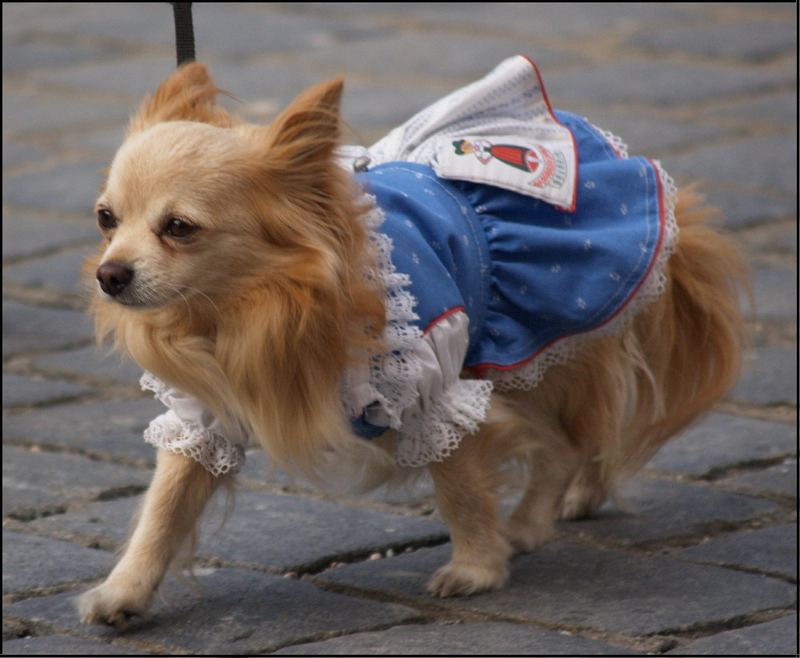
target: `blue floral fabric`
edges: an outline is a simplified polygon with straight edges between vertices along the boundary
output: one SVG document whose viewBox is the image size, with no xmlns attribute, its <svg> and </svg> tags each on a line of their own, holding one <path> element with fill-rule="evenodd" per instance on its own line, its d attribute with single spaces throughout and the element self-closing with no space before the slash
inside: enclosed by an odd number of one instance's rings
<svg viewBox="0 0 800 658">
<path fill-rule="evenodd" d="M 359 182 L 373 195 L 387 217 L 379 230 L 393 239 L 392 261 L 398 271 L 409 274 L 421 330 L 427 330 L 440 318 L 461 308 L 470 320 L 466 367 L 509 369 L 526 363 L 565 336 L 594 331 L 615 317 L 633 299 L 652 268 L 663 242 L 664 216 L 662 185 L 657 167 L 645 157 L 623 157 L 599 130 L 577 115 L 557 111 L 558 120 L 572 131 L 578 151 L 578 193 L 573 213 L 522 194 L 482 184 L 439 178 L 428 165 L 390 161 L 358 175 Z"/>
</svg>

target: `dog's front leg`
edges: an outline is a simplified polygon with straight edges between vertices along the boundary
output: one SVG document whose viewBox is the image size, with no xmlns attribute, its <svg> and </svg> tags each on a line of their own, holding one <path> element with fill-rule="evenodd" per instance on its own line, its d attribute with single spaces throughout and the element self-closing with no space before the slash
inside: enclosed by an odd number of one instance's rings
<svg viewBox="0 0 800 658">
<path fill-rule="evenodd" d="M 437 506 L 449 530 L 453 548 L 451 561 L 436 571 L 428 583 L 429 592 L 438 596 L 465 595 L 502 587 L 508 579 L 508 561 L 512 551 L 507 541 L 500 532 L 496 500 L 492 487 L 491 459 L 487 460 L 483 454 L 482 435 L 466 437 L 457 451 L 442 462 L 432 463 L 429 467 L 434 480 Z"/>
<path fill-rule="evenodd" d="M 194 531 L 196 523 L 206 504 L 220 481 L 196 462 L 186 457 L 159 449 L 154 477 L 145 497 L 138 522 L 121 559 L 103 583 L 79 597 L 78 606 L 83 623 L 104 623 L 124 628 L 129 617 L 143 612 L 150 606 L 154 594 L 174 557 L 183 543 Z"/>
</svg>

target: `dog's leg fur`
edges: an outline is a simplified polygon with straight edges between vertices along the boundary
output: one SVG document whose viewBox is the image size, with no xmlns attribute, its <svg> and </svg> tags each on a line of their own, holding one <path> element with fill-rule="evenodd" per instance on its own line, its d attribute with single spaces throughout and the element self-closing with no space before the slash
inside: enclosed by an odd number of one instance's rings
<svg viewBox="0 0 800 658">
<path fill-rule="evenodd" d="M 429 591 L 436 596 L 464 595 L 502 587 L 508 579 L 508 559 L 511 554 L 510 546 L 501 533 L 494 487 L 493 469 L 487 467 L 485 456 L 487 444 L 491 443 L 491 433 L 483 430 L 476 435 L 465 437 L 459 449 L 442 462 L 432 463 L 429 468 L 433 477 L 438 508 L 449 529 L 453 548 L 451 561 L 435 572 L 428 584 Z"/>
<path fill-rule="evenodd" d="M 171 562 L 184 542 L 192 537 L 198 518 L 219 483 L 219 479 L 210 474 L 203 466 L 189 458 L 159 449 L 156 471 L 141 508 L 139 520 L 120 561 L 102 584 L 79 597 L 78 606 L 83 623 L 104 623 L 123 628 L 131 615 L 142 613 L 147 609 Z"/>
<path fill-rule="evenodd" d="M 573 520 L 587 517 L 601 506 L 610 492 L 608 488 L 608 483 L 603 479 L 599 463 L 588 460 L 576 473 L 569 484 L 562 498 L 558 517 L 563 520 Z"/>
<path fill-rule="evenodd" d="M 515 551 L 527 552 L 532 550 L 549 539 L 554 533 L 554 521 L 568 486 L 578 469 L 579 453 L 571 444 L 568 437 L 562 432 L 550 431 L 545 433 L 537 432 L 536 448 L 531 455 L 531 470 L 527 487 L 522 498 L 508 520 L 505 531 L 506 536 Z"/>
</svg>

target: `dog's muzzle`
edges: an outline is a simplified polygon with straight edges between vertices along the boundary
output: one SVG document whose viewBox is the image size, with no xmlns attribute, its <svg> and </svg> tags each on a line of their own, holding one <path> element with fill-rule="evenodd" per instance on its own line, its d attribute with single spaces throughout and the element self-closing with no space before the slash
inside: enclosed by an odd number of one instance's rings
<svg viewBox="0 0 800 658">
<path fill-rule="evenodd" d="M 115 297 L 121 293 L 129 285 L 132 280 L 135 272 L 130 268 L 122 264 L 118 263 L 112 261 L 101 265 L 97 270 L 96 277 L 102 290 L 110 296 Z"/>
</svg>

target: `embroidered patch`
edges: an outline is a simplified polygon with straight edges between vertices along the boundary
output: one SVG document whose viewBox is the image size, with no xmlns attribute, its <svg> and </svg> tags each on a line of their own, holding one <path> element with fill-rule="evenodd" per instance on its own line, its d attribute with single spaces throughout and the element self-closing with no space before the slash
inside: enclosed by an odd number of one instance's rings
<svg viewBox="0 0 800 658">
<path fill-rule="evenodd" d="M 537 142 L 528 137 L 523 138 L 497 135 L 468 136 L 441 140 L 437 146 L 434 168 L 440 177 L 463 180 L 497 186 L 549 202 L 563 208 L 570 208 L 573 202 L 576 161 L 573 142 L 568 129 L 553 122 L 548 128 L 554 139 Z"/>
</svg>

